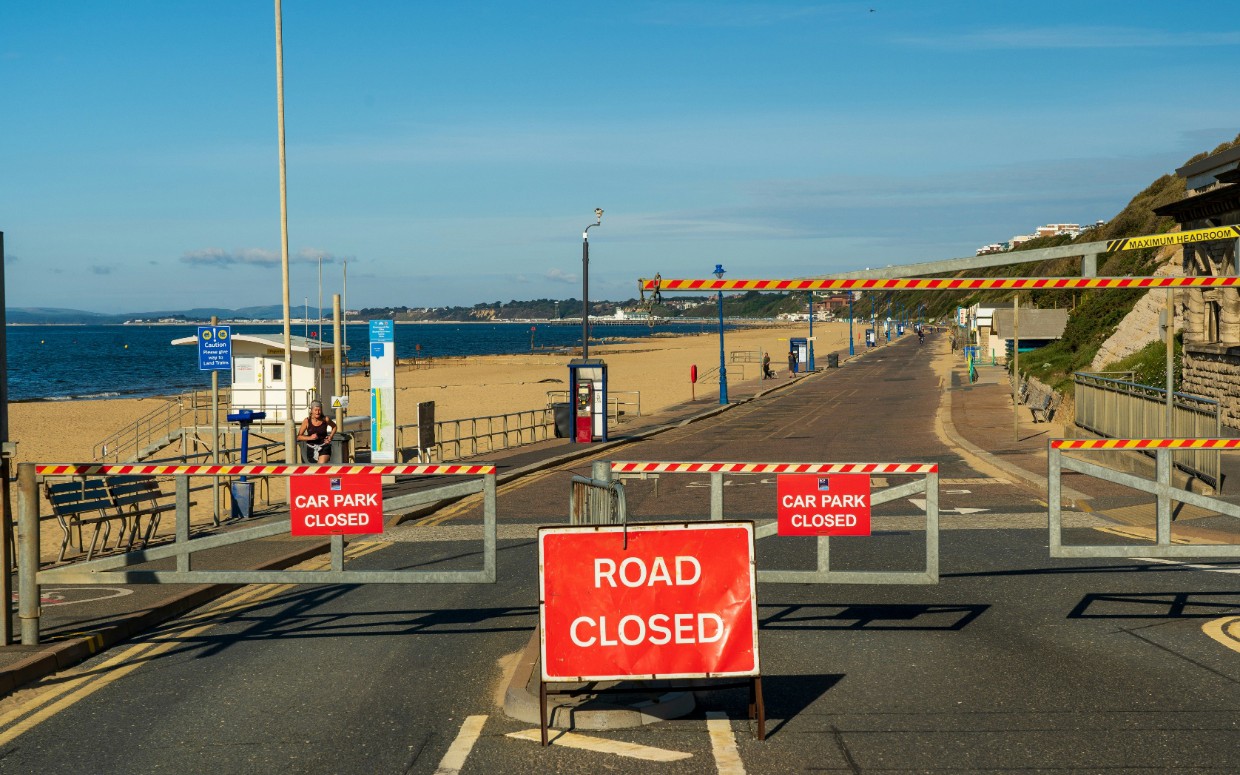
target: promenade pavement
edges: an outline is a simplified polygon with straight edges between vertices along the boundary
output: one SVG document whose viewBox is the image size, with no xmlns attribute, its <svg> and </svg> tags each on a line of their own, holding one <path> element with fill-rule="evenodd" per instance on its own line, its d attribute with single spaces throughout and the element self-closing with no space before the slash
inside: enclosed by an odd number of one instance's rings
<svg viewBox="0 0 1240 775">
<path fill-rule="evenodd" d="M 0 695 L 85 660 L 104 649 L 199 606 L 235 588 L 231 585 L 136 585 L 129 588 L 102 587 L 95 590 L 73 590 L 67 596 L 51 587 L 45 590 L 40 646 L 8 645 L 0 648 Z M 961 362 L 946 351 L 946 342 L 934 337 L 925 344 L 939 349 L 934 362 L 942 389 L 937 431 L 979 470 L 990 470 L 1046 497 L 1047 440 L 1065 436 L 1062 420 L 1035 424 L 1024 406 L 1016 412 L 1020 422 L 1015 429 L 1006 372 L 1002 367 L 983 367 L 978 382 L 969 385 Z M 743 405 L 754 397 L 779 389 L 795 402 L 797 384 L 804 380 L 832 379 L 833 369 L 820 369 L 814 374 L 791 379 L 783 375 L 771 380 L 750 380 L 729 385 L 731 405 L 719 406 L 714 386 L 698 385 L 698 398 L 660 412 L 657 416 L 628 419 L 612 429 L 613 440 L 605 444 L 578 445 L 559 439 L 488 454 L 478 459 L 497 464 L 500 483 L 649 436 Z M 195 568 L 285 568 L 328 551 L 327 539 L 295 539 L 285 536 L 243 543 L 195 555 Z M 1065 497 L 1088 500 L 1090 495 L 1065 488 Z M 839 353 L 842 370 L 849 367 L 847 351 Z M 818 353 L 818 365 L 827 364 L 827 353 Z"/>
</svg>

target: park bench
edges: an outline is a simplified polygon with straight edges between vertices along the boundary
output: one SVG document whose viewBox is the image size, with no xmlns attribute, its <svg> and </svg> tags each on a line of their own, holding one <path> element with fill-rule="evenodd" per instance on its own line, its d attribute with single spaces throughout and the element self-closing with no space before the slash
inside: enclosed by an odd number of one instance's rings
<svg viewBox="0 0 1240 775">
<path fill-rule="evenodd" d="M 1031 413 L 1034 422 L 1049 422 L 1053 416 L 1059 402 L 1058 395 L 1051 393 L 1042 393 L 1036 398 L 1029 402 L 1029 406 Z"/>
<path fill-rule="evenodd" d="M 46 496 L 63 534 L 57 562 L 63 561 L 72 537 L 76 532 L 78 548 L 82 549 L 82 525 L 91 525 L 94 529 L 87 559 L 91 559 L 102 530 L 105 546 L 111 530 L 111 522 L 119 517 L 103 479 L 84 479 L 46 485 Z"/>
<path fill-rule="evenodd" d="M 147 517 L 147 527 L 142 539 L 142 546 L 146 546 L 157 529 L 163 513 L 176 510 L 175 502 L 168 502 L 158 482 L 153 476 L 133 475 L 111 476 L 107 481 L 108 492 L 121 522 L 121 533 L 118 537 L 117 547 L 127 538 L 127 548 L 132 546 L 141 528 L 142 517 Z"/>
</svg>

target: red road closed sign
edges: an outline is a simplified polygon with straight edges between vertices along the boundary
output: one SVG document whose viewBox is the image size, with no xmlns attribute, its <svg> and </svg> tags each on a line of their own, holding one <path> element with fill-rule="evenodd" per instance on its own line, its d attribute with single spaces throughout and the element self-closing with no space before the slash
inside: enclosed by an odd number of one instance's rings
<svg viewBox="0 0 1240 775">
<path fill-rule="evenodd" d="M 302 475 L 289 477 L 289 494 L 292 535 L 372 534 L 383 532 L 382 476 L 369 474 L 337 475 Z"/>
<path fill-rule="evenodd" d="M 545 681 L 609 680 L 759 675 L 752 522 L 715 522 L 671 525 L 635 525 L 625 526 L 544 528 L 539 533 L 542 657 L 542 676 Z"/>
<path fill-rule="evenodd" d="M 869 474 L 834 474 L 830 475 L 795 474 L 777 476 L 777 512 L 778 534 L 788 536 L 866 536 L 871 534 L 871 485 Z"/>
</svg>

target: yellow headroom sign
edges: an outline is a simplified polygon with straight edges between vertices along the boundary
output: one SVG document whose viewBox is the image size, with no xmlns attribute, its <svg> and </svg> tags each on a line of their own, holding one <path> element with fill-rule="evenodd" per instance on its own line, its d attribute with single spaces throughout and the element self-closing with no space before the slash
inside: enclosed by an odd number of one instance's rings
<svg viewBox="0 0 1240 775">
<path fill-rule="evenodd" d="M 1162 234 L 1110 240 L 1107 244 L 1107 252 L 1138 249 L 1208 241 L 1240 238 L 1240 226 L 1231 225 L 1210 228 Z"/>
</svg>

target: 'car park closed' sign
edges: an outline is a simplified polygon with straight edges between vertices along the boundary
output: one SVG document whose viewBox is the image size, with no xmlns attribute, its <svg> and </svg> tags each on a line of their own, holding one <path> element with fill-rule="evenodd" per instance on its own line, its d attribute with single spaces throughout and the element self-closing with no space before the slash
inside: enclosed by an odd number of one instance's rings
<svg viewBox="0 0 1240 775">
<path fill-rule="evenodd" d="M 871 486 L 869 474 L 788 474 L 777 476 L 777 514 L 778 534 L 782 536 L 867 536 L 871 534 Z"/>
<path fill-rule="evenodd" d="M 713 522 L 667 525 L 544 528 L 539 531 L 542 655 L 542 674 L 545 681 L 607 680 L 759 675 L 752 523 Z"/>
<path fill-rule="evenodd" d="M 374 534 L 383 532 L 382 476 L 369 474 L 352 474 L 340 476 L 320 475 L 298 475 L 289 477 L 289 493 L 292 535 Z"/>
</svg>

